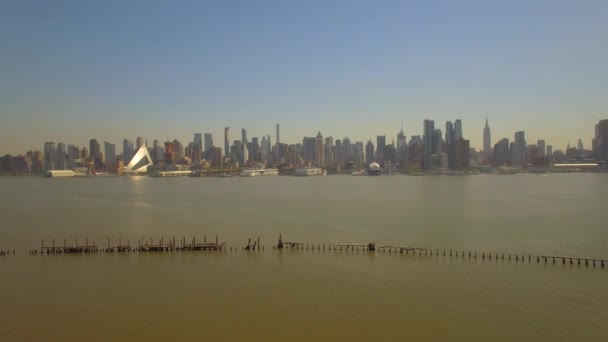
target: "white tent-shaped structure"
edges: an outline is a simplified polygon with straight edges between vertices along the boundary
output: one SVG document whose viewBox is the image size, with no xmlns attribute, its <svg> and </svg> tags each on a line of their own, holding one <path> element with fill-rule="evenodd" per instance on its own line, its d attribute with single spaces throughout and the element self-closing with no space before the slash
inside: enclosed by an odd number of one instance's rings
<svg viewBox="0 0 608 342">
<path fill-rule="evenodd" d="M 125 165 L 124 172 L 127 173 L 143 173 L 147 172 L 148 166 L 153 164 L 152 159 L 150 155 L 146 146 L 143 144 L 126 167 Z"/>
</svg>

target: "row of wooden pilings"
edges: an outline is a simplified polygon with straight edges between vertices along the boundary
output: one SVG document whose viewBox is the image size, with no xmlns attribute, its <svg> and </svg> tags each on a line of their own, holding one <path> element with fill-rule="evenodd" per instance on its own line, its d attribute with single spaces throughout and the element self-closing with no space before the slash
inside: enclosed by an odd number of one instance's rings
<svg viewBox="0 0 608 342">
<path fill-rule="evenodd" d="M 543 263 L 597 266 L 604 268 L 608 260 L 604 259 L 550 255 L 538 255 L 534 257 L 530 254 L 491 253 L 472 251 L 443 250 L 405 246 L 394 246 L 390 245 L 378 246 L 374 243 L 360 244 L 318 244 L 283 241 L 280 234 L 277 246 L 272 246 L 273 250 L 290 250 L 345 251 L 361 251 L 381 253 L 414 255 L 439 256 L 472 260 L 505 261 L 520 263 Z M 62 246 L 56 246 L 54 238 L 51 245 L 46 245 L 42 240 L 40 251 L 31 249 L 30 254 L 68 254 L 151 252 L 194 251 L 200 250 L 225 251 L 235 251 L 239 250 L 252 251 L 264 251 L 264 246 L 260 246 L 260 237 L 255 240 L 249 239 L 246 246 L 236 247 L 229 247 L 224 243 L 219 243 L 217 235 L 214 242 L 207 242 L 206 235 L 201 242 L 197 242 L 194 236 L 188 243 L 184 236 L 177 245 L 175 237 L 166 241 L 163 237 L 155 242 L 153 238 L 146 240 L 142 237 L 138 242 L 137 246 L 131 246 L 129 241 L 124 245 L 119 237 L 117 245 L 112 245 L 108 237 L 107 247 L 100 247 L 94 241 L 91 245 L 87 238 L 84 245 L 79 245 L 76 238 L 73 244 L 68 244 L 65 238 Z M 0 256 L 9 255 L 9 251 L 0 251 Z"/>
</svg>

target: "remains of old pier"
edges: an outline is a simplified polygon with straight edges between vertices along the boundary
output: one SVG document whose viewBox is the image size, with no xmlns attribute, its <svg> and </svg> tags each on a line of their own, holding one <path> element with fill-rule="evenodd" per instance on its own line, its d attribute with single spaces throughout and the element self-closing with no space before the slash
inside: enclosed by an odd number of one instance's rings
<svg viewBox="0 0 608 342">
<path fill-rule="evenodd" d="M 605 268 L 608 263 L 608 259 L 598 258 L 556 255 L 505 253 L 497 253 L 482 251 L 443 249 L 435 249 L 411 246 L 395 245 L 383 245 L 377 246 L 375 242 L 361 243 L 350 243 L 320 244 L 286 241 L 279 234 L 278 243 L 272 248 L 278 250 L 308 250 L 342 252 L 357 252 L 362 251 L 375 254 L 405 255 L 461 260 L 467 260 L 471 262 L 529 264 L 554 264 Z M 72 243 L 68 243 L 67 239 L 63 239 L 63 244 L 56 244 L 55 239 L 51 239 L 50 246 L 43 238 L 40 250 L 31 250 L 30 255 L 45 254 L 50 255 L 67 254 L 118 253 L 163 252 L 214 251 L 224 251 L 228 249 L 225 242 L 220 243 L 216 235 L 214 242 L 208 242 L 205 235 L 202 242 L 197 242 L 195 235 L 188 241 L 185 236 L 177 244 L 175 236 L 167 240 L 163 237 L 156 240 L 152 238 L 145 240 L 142 236 L 137 242 L 137 246 L 132 246 L 129 240 L 124 244 L 122 238 L 117 238 L 117 244 L 112 244 L 111 238 L 107 237 L 107 246 L 101 247 L 94 241 L 90 242 L 87 237 L 84 242 L 79 244 L 78 239 L 74 239 Z M 264 251 L 258 236 L 255 240 L 249 238 L 246 246 L 237 248 L 245 251 Z M 0 250 L 0 256 L 6 256 L 10 255 L 9 251 Z M 238 250 L 234 246 L 229 251 Z M 15 255 L 15 249 L 11 253 Z"/>
</svg>

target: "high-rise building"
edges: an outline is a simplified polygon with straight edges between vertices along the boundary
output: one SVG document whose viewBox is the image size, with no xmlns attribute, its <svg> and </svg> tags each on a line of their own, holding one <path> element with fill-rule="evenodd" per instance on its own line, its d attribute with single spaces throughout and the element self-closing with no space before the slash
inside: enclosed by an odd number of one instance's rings
<svg viewBox="0 0 608 342">
<path fill-rule="evenodd" d="M 178 159 L 177 154 L 175 151 L 175 147 L 174 142 L 172 142 L 168 141 L 164 143 L 165 147 L 164 160 L 167 165 L 170 165 L 177 164 Z"/>
<path fill-rule="evenodd" d="M 381 163 L 382 162 L 384 161 L 384 153 L 386 146 L 386 136 L 384 135 L 378 135 L 377 138 L 376 151 L 375 156 L 375 160 Z"/>
<path fill-rule="evenodd" d="M 353 145 L 351 142 L 349 137 L 344 137 L 342 140 L 342 147 L 343 163 L 346 165 L 353 161 L 353 151 L 354 153 Z"/>
<path fill-rule="evenodd" d="M 454 137 L 454 141 L 463 138 L 463 131 L 462 122 L 460 119 L 456 119 L 454 123 L 454 133 L 453 131 Z"/>
<path fill-rule="evenodd" d="M 115 162 L 116 160 L 115 145 L 105 141 L 104 144 L 104 152 L 105 166 L 105 170 L 109 172 L 115 172 Z"/>
<path fill-rule="evenodd" d="M 402 163 L 407 163 L 407 157 L 408 151 L 406 137 L 404 133 L 403 126 L 403 124 L 401 124 L 401 129 L 397 136 L 396 156 L 397 162 Z"/>
<path fill-rule="evenodd" d="M 443 153 L 443 138 L 442 133 L 440 129 L 435 129 L 433 139 L 433 149 L 432 154 L 439 154 Z"/>
<path fill-rule="evenodd" d="M 66 147 L 64 143 L 58 143 L 57 146 L 56 158 L 55 163 L 55 169 L 58 170 L 64 170 L 65 168 L 66 156 L 67 152 L 66 151 Z"/>
<path fill-rule="evenodd" d="M 465 169 L 469 167 L 470 153 L 470 145 L 469 141 L 461 138 L 455 142 L 456 148 L 456 157 L 455 170 L 461 170 Z"/>
<path fill-rule="evenodd" d="M 491 133 L 490 128 L 488 124 L 488 120 L 486 117 L 486 121 L 483 133 L 483 140 L 484 152 L 486 155 L 490 155 L 492 151 L 491 150 Z"/>
<path fill-rule="evenodd" d="M 226 154 L 226 156 L 228 156 L 230 152 L 230 146 L 229 139 L 230 131 L 230 127 L 225 127 L 224 132 L 224 151 Z"/>
<path fill-rule="evenodd" d="M 252 137 L 251 141 L 248 145 L 249 155 L 250 159 L 254 162 L 259 162 L 260 160 L 260 145 L 258 137 Z"/>
<path fill-rule="evenodd" d="M 247 130 L 244 128 L 242 128 L 241 133 L 242 137 L 241 141 L 242 145 L 246 145 L 248 143 L 247 134 Z"/>
<path fill-rule="evenodd" d="M 598 159 L 601 161 L 608 161 L 608 119 L 604 119 L 598 123 L 597 134 L 598 153 Z"/>
<path fill-rule="evenodd" d="M 195 147 L 196 146 L 198 145 L 202 150 L 203 144 L 203 137 L 202 133 L 194 133 L 193 142 Z"/>
<path fill-rule="evenodd" d="M 357 141 L 354 146 L 353 163 L 358 166 L 360 167 L 365 161 L 364 150 L 364 146 L 362 141 Z"/>
<path fill-rule="evenodd" d="M 333 137 L 330 136 L 325 138 L 324 150 L 325 160 L 325 165 L 333 165 L 334 163 L 333 150 Z"/>
<path fill-rule="evenodd" d="M 215 167 L 219 169 L 223 168 L 223 152 L 221 147 L 216 147 L 214 150 L 213 163 L 211 164 Z"/>
<path fill-rule="evenodd" d="M 511 158 L 511 165 L 516 166 L 523 166 L 525 162 L 526 155 L 527 145 L 525 138 L 525 132 L 521 131 L 515 132 L 515 141 L 511 145 L 511 152 L 510 150 Z"/>
<path fill-rule="evenodd" d="M 308 162 L 313 162 L 314 160 L 315 152 L 315 148 L 316 138 L 312 137 L 305 137 L 303 138 L 302 149 L 303 159 Z"/>
<path fill-rule="evenodd" d="M 583 144 L 582 139 L 579 138 L 578 141 L 577 146 L 579 153 L 582 153 L 584 149 L 584 148 Z"/>
<path fill-rule="evenodd" d="M 90 158 L 94 159 L 96 158 L 100 158 L 101 156 L 101 154 L 100 145 L 96 139 L 90 139 L 90 143 L 89 141 L 90 146 L 89 150 Z"/>
<path fill-rule="evenodd" d="M 135 146 L 133 142 L 129 140 L 125 139 L 123 139 L 123 160 L 125 164 L 128 164 L 131 160 L 135 154 Z M 159 141 L 155 140 L 156 144 Z"/>
<path fill-rule="evenodd" d="M 545 140 L 541 139 L 540 138 L 537 142 L 537 146 L 538 152 L 541 157 L 544 157 L 546 154 L 546 149 Z"/>
<path fill-rule="evenodd" d="M 510 161 L 509 154 L 509 139 L 505 138 L 501 140 L 494 146 L 494 165 L 499 167 L 507 165 Z"/>
<path fill-rule="evenodd" d="M 191 159 L 196 162 L 201 160 L 202 158 L 203 146 L 203 137 L 201 133 L 194 133 L 193 145 L 191 151 L 190 150 L 191 155 Z"/>
<path fill-rule="evenodd" d="M 209 151 L 213 146 L 213 141 L 212 134 L 210 133 L 205 133 L 204 136 L 204 151 Z"/>
<path fill-rule="evenodd" d="M 315 139 L 314 159 L 315 163 L 318 167 L 323 165 L 325 161 L 324 146 L 324 142 L 323 137 L 320 131 L 319 131 Z"/>
<path fill-rule="evenodd" d="M 44 145 L 44 160 L 43 165 L 44 171 L 53 170 L 55 166 L 57 149 L 56 150 L 55 143 L 53 142 L 46 142 Z"/>
<path fill-rule="evenodd" d="M 276 151 L 275 162 L 278 163 L 280 162 L 280 150 L 279 146 L 280 142 L 280 127 L 278 123 L 276 125 Z"/>
<path fill-rule="evenodd" d="M 266 136 L 263 136 L 261 141 L 260 148 L 260 156 L 262 160 L 267 160 L 270 150 L 268 142 L 266 138 Z"/>
<path fill-rule="evenodd" d="M 454 127 L 452 121 L 447 121 L 446 124 L 445 140 L 447 157 L 448 157 L 448 166 L 450 169 L 454 169 L 455 157 L 455 150 Z"/>
<path fill-rule="evenodd" d="M 425 168 L 428 168 L 429 164 L 428 164 L 430 156 L 433 154 L 433 140 L 435 132 L 434 125 L 434 120 L 425 119 L 424 122 L 423 132 L 424 132 L 423 138 L 424 150 L 424 156 Z"/>
<path fill-rule="evenodd" d="M 553 156 L 553 152 L 552 145 L 547 145 L 546 148 L 546 156 L 550 158 Z"/>
<path fill-rule="evenodd" d="M 75 166 L 75 160 L 80 158 L 79 157 L 79 150 L 76 146 L 69 144 L 67 147 L 67 156 L 65 168 L 69 170 L 74 170 Z"/>
<path fill-rule="evenodd" d="M 343 152 L 342 148 L 342 144 L 341 139 L 336 139 L 335 144 L 334 151 L 334 155 L 335 163 L 338 165 L 342 165 L 344 162 Z"/>
<path fill-rule="evenodd" d="M 176 139 L 174 139 L 172 143 L 173 143 L 173 151 L 175 154 L 176 162 L 183 158 L 184 156 L 184 148 L 180 141 L 179 141 Z"/>
<path fill-rule="evenodd" d="M 374 162 L 374 144 L 372 141 L 372 139 L 369 139 L 365 145 L 365 162 L 366 164 L 370 164 Z"/>
<path fill-rule="evenodd" d="M 142 145 L 144 145 L 144 141 L 142 137 L 138 136 L 136 139 L 136 150 L 139 150 Z"/>
</svg>

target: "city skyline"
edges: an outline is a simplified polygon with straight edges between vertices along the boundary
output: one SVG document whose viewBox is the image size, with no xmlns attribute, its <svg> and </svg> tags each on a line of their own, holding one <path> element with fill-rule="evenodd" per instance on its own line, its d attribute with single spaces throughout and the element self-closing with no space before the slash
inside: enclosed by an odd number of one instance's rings
<svg viewBox="0 0 608 342">
<path fill-rule="evenodd" d="M 492 144 L 523 129 L 531 142 L 543 138 L 561 149 L 582 139 L 585 146 L 592 144 L 594 118 L 607 119 L 606 107 L 608 46 L 600 43 L 608 39 L 608 27 L 604 24 L 608 3 L 588 1 L 584 7 L 576 3 L 547 1 L 495 4 L 479 1 L 437 4 L 424 2 L 392 3 L 361 2 L 344 7 L 344 3 L 327 1 L 311 5 L 270 2 L 261 4 L 213 2 L 168 4 L 105 2 L 83 4 L 72 1 L 52 2 L 3 4 L 0 13 L 0 42 L 5 53 L 0 61 L 0 153 L 17 154 L 60 139 L 80 144 L 92 137 L 118 144 L 123 138 L 139 135 L 151 140 L 164 140 L 165 132 L 183 142 L 194 132 L 209 132 L 219 139 L 222 127 L 247 128 L 250 136 L 272 135 L 275 122 L 283 124 L 282 140 L 291 142 L 320 131 L 326 136 L 349 137 L 354 141 L 365 141 L 377 135 L 395 136 L 402 121 L 407 136 L 422 134 L 421 121 L 431 118 L 440 123 L 460 117 L 466 124 L 465 133 L 477 150 L 483 146 L 481 131 L 487 116 L 492 127 Z"/>
<path fill-rule="evenodd" d="M 127 141 L 131 143 L 139 138 L 136 148 L 147 143 L 150 148 L 155 140 L 164 143 L 166 138 L 170 137 L 168 141 L 176 140 L 182 142 L 188 142 L 193 141 L 193 135 L 202 134 L 212 137 L 216 145 L 225 148 L 235 141 L 242 141 L 242 135 L 230 136 L 230 128 L 235 126 L 225 126 L 221 132 L 201 130 L 191 132 L 188 136 L 178 137 L 167 136 L 167 131 L 152 137 L 147 137 L 140 134 L 130 135 L 112 140 L 97 136 L 88 136 L 81 142 L 70 140 L 64 137 L 57 137 L 53 139 L 44 139 L 39 147 L 33 143 L 27 144 L 30 146 L 12 153 L 4 150 L 5 145 L 0 145 L 0 155 L 10 154 L 17 156 L 29 150 L 40 150 L 40 146 L 48 142 L 68 144 L 78 146 L 86 146 L 91 138 L 103 142 L 107 142 L 118 146 L 122 142 Z M 477 145 L 471 144 L 471 148 L 484 153 L 484 141 L 485 127 L 487 123 L 492 130 L 490 144 L 491 148 L 505 138 L 513 141 L 517 132 L 524 131 L 530 143 L 535 143 L 540 140 L 547 141 L 543 135 L 536 136 L 530 135 L 525 128 L 517 130 L 506 136 L 495 136 L 496 129 L 492 124 L 491 120 L 485 117 L 481 131 L 469 133 L 468 124 L 463 122 L 462 135 L 471 142 L 478 141 Z M 454 121 L 449 119 L 443 122 L 431 118 L 423 119 L 420 131 L 409 132 L 402 121 L 400 128 L 394 127 L 395 134 L 381 133 L 359 138 L 353 138 L 349 135 L 340 136 L 325 132 L 322 128 L 315 131 L 334 139 L 348 138 L 352 141 L 361 141 L 365 143 L 371 138 L 373 142 L 377 136 L 386 136 L 386 144 L 397 143 L 402 132 L 407 137 L 425 135 L 424 121 L 430 120 L 434 122 L 434 129 L 439 129 L 445 134 L 444 122 Z M 593 136 L 587 141 L 583 138 L 578 138 L 568 142 L 563 146 L 553 143 L 554 149 L 564 151 L 568 145 L 577 146 L 581 142 L 586 150 L 591 148 Z M 244 127 L 236 130 L 245 130 L 247 136 L 260 138 L 273 135 L 276 140 L 279 124 L 269 125 L 268 132 L 257 134 L 251 134 L 248 128 Z M 301 143 L 303 138 L 309 136 L 316 136 L 317 133 L 310 132 L 296 139 L 284 139 L 280 143 L 293 144 Z M 277 132 L 272 132 L 274 125 Z M 228 139 L 225 138 L 228 131 Z M 277 143 L 275 139 L 273 146 Z"/>
</svg>

